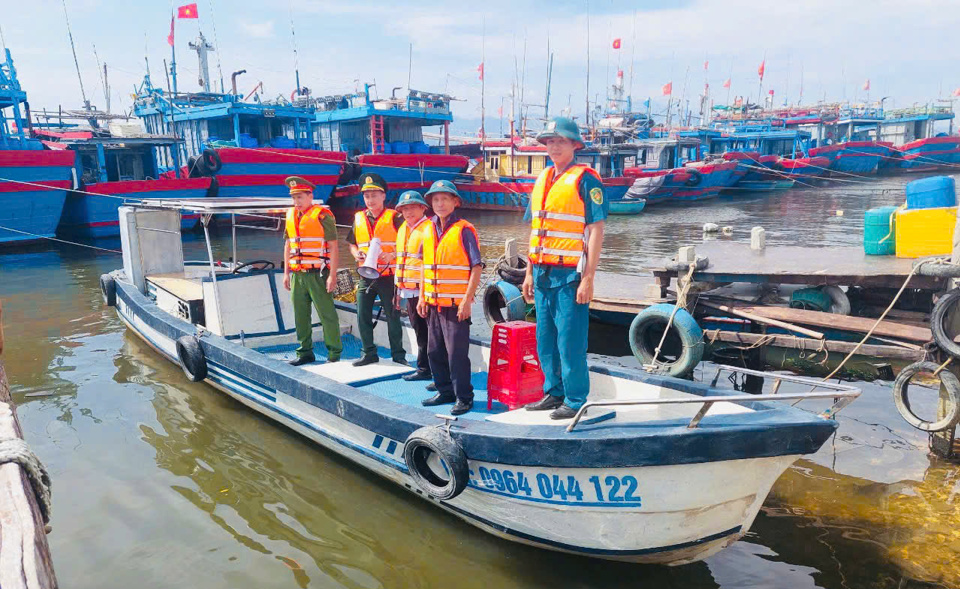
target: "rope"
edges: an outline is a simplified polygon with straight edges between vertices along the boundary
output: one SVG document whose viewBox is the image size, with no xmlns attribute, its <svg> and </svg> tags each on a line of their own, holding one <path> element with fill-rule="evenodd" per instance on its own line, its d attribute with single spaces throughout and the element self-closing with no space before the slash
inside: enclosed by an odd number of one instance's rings
<svg viewBox="0 0 960 589">
<path fill-rule="evenodd" d="M 696 260 L 689 264 L 688 272 L 681 281 L 683 283 L 677 295 L 677 302 L 668 320 L 667 325 L 655 350 L 651 363 L 642 367 L 649 372 L 655 368 L 657 363 L 657 358 L 659 354 L 671 327 L 676 314 L 685 305 L 687 292 L 692 283 L 692 277 L 696 268 Z"/>
<path fill-rule="evenodd" d="M 925 262 L 921 262 L 913 267 L 900 288 L 891 302 L 860 342 L 855 346 L 832 372 L 821 380 L 827 381 L 840 371 L 841 369 L 870 337 L 886 316 L 893 308 L 906 288 L 913 276 L 917 271 Z"/>
<path fill-rule="evenodd" d="M 44 523 L 49 524 L 52 509 L 51 492 L 51 480 L 47 471 L 39 459 L 32 451 L 24 440 L 17 438 L 0 439 L 0 464 L 15 463 L 19 465 L 27 475 L 36 497 Z M 5 407 L 6 411 L 10 411 L 9 405 L 2 403 Z"/>
<path fill-rule="evenodd" d="M 42 239 L 63 243 L 65 244 L 78 246 L 122 255 L 121 251 L 89 245 L 77 242 L 73 242 L 56 238 L 35 234 L 7 227 L 3 226 L 0 226 L 0 230 L 4 230 L 16 233 L 30 236 L 35 238 Z"/>
</svg>

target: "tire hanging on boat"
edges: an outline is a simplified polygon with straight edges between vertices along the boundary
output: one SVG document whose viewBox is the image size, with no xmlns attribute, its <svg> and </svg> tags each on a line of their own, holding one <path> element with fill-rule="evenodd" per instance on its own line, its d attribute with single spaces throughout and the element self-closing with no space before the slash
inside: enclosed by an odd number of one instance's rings
<svg viewBox="0 0 960 589">
<path fill-rule="evenodd" d="M 108 274 L 104 274 L 100 276 L 100 287 L 104 304 L 111 307 L 116 306 L 116 284 L 114 278 Z"/>
<path fill-rule="evenodd" d="M 524 320 L 526 315 L 526 304 L 519 289 L 515 285 L 505 281 L 498 281 L 486 287 L 483 297 L 483 306 L 484 314 L 488 324 L 492 327 L 499 323 Z"/>
<path fill-rule="evenodd" d="M 894 399 L 897 409 L 903 418 L 911 425 L 920 430 L 930 432 L 938 432 L 955 426 L 960 420 L 960 381 L 954 373 L 942 369 L 937 375 L 947 395 L 945 406 L 945 413 L 944 417 L 934 422 L 924 420 L 915 414 L 911 407 L 908 395 L 908 387 L 913 377 L 922 372 L 935 373 L 940 367 L 934 362 L 917 362 L 902 369 L 894 382 Z"/>
<path fill-rule="evenodd" d="M 701 183 L 702 179 L 702 174 L 700 171 L 693 168 L 686 168 L 684 171 L 688 173 L 690 176 L 685 182 L 686 186 L 693 187 L 697 186 Z"/>
<path fill-rule="evenodd" d="M 692 315 L 684 309 L 678 309 L 673 319 L 672 324 L 655 363 L 654 373 L 678 377 L 686 376 L 702 361 L 704 351 L 703 332 Z M 674 305 L 662 303 L 653 305 L 642 311 L 634 318 L 629 330 L 629 344 L 636 358 L 644 365 L 654 364 L 654 355 L 673 312 Z M 676 357 L 673 361 L 663 361 L 665 355 Z"/>
<path fill-rule="evenodd" d="M 196 164 L 202 176 L 214 176 L 222 169 L 222 162 L 218 153 L 214 150 L 206 147 L 198 157 Z"/>
<path fill-rule="evenodd" d="M 205 355 L 197 337 L 191 335 L 181 336 L 176 341 L 176 347 L 178 359 L 181 367 L 186 377 L 193 382 L 201 382 L 207 377 L 207 364 L 205 359 Z"/>
<path fill-rule="evenodd" d="M 851 311 L 851 305 L 848 297 L 844 291 L 838 286 L 833 285 L 821 286 L 822 291 L 829 296 L 831 303 L 828 309 L 830 313 L 842 315 L 850 315 Z"/>
<path fill-rule="evenodd" d="M 467 458 L 459 443 L 441 426 L 427 426 L 414 431 L 406 440 L 404 448 L 404 459 L 411 476 L 419 487 L 429 495 L 439 500 L 450 500 L 459 495 L 467 486 L 469 479 L 469 470 Z M 430 460 L 431 456 L 436 456 L 435 460 Z M 438 472 L 437 467 L 444 472 Z"/>
<path fill-rule="evenodd" d="M 945 322 L 951 319 L 949 312 L 956 304 L 960 299 L 960 289 L 953 289 L 941 297 L 934 306 L 930 319 L 930 325 L 934 341 L 940 348 L 955 358 L 960 359 L 960 345 L 947 332 Z"/>
</svg>

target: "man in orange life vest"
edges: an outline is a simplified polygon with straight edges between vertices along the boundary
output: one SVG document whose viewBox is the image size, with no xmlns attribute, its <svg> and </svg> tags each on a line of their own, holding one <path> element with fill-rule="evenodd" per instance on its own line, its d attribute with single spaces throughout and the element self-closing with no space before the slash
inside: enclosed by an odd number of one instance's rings
<svg viewBox="0 0 960 589">
<path fill-rule="evenodd" d="M 338 266 L 338 236 L 335 220 L 331 211 L 324 206 L 313 203 L 313 184 L 299 177 L 291 176 L 286 179 L 294 205 L 286 214 L 286 239 L 284 247 L 284 287 L 291 292 L 298 343 L 297 358 L 289 363 L 297 366 L 315 361 L 312 338 L 312 320 L 311 301 L 315 307 L 321 321 L 327 353 L 327 362 L 336 362 L 340 359 L 342 348 L 339 321 L 331 293 L 336 290 L 336 277 Z"/>
<path fill-rule="evenodd" d="M 395 278 L 398 306 L 405 306 L 409 320 L 415 332 L 418 350 L 417 354 L 416 371 L 402 377 L 408 381 L 431 380 L 432 376 L 428 359 L 428 328 L 426 319 L 420 316 L 416 310 L 420 299 L 420 287 L 422 279 L 422 243 L 427 230 L 432 230 L 431 224 L 425 215 L 428 209 L 426 202 L 418 192 L 409 190 L 402 193 L 395 208 L 405 219 L 398 231 L 397 238 L 397 264 Z"/>
<path fill-rule="evenodd" d="M 456 402 L 450 411 L 453 416 L 471 411 L 474 397 L 469 356 L 471 307 L 479 284 L 482 262 L 476 230 L 469 222 L 460 218 L 455 210 L 462 202 L 454 184 L 447 180 L 437 180 L 428 191 L 425 197 L 436 214 L 431 220 L 423 240 L 423 278 L 418 313 L 428 321 L 428 357 L 437 391 L 435 396 L 421 402 L 426 407 Z"/>
<path fill-rule="evenodd" d="M 553 164 L 540 174 L 531 195 L 526 217 L 531 223 L 529 254 L 530 260 L 522 287 L 522 294 L 527 301 L 535 300 L 537 320 L 537 347 L 539 359 L 545 375 L 544 396 L 539 402 L 527 406 L 527 410 L 552 410 L 552 419 L 570 419 L 586 401 L 589 390 L 589 375 L 586 361 L 589 303 L 592 299 L 594 278 L 600 255 L 608 206 L 604 199 L 602 183 L 596 172 L 587 166 L 574 163 L 575 151 L 584 147 L 577 124 L 572 119 L 560 117 L 549 122 L 537 138 L 546 147 Z"/>
<path fill-rule="evenodd" d="M 396 363 L 407 364 L 402 340 L 403 334 L 399 313 L 394 306 L 395 293 L 394 274 L 397 231 L 404 219 L 393 210 L 385 207 L 387 184 L 382 177 L 374 173 L 365 173 L 360 176 L 359 181 L 366 209 L 356 213 L 353 226 L 347 238 L 351 251 L 360 266 L 364 264 L 372 238 L 380 238 L 381 251 L 376 264 L 381 276 L 373 280 L 360 277 L 357 294 L 357 311 L 358 329 L 363 349 L 363 356 L 352 364 L 356 367 L 379 362 L 377 347 L 374 340 L 373 306 L 375 299 L 379 296 L 382 312 L 386 319 L 392 359 Z"/>
</svg>

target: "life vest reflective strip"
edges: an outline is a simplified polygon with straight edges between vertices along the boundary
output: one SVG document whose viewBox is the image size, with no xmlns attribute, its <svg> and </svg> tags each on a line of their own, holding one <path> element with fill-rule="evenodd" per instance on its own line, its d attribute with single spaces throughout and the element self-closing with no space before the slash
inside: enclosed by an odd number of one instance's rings
<svg viewBox="0 0 960 589">
<path fill-rule="evenodd" d="M 329 248 L 322 226 L 322 222 L 326 215 L 332 215 L 332 211 L 321 205 L 316 205 L 301 215 L 297 215 L 295 207 L 288 209 L 286 217 L 286 230 L 289 253 L 289 263 L 291 271 L 297 271 L 309 269 L 325 269 L 329 262 Z"/>
<path fill-rule="evenodd" d="M 419 222 L 412 228 L 405 222 L 397 232 L 396 288 L 412 290 L 419 289 L 420 282 L 422 277 L 422 261 L 423 255 L 421 249 L 426 229 L 431 227 L 429 221 L 425 218 L 421 218 Z"/>
<path fill-rule="evenodd" d="M 357 212 L 355 216 L 354 229 L 354 235 L 357 247 L 366 255 L 368 251 L 371 239 L 375 237 L 380 239 L 381 253 L 392 253 L 396 251 L 397 231 L 394 225 L 396 211 L 392 209 L 385 209 L 377 220 L 375 227 L 371 227 L 366 211 Z M 377 268 L 381 275 L 393 275 L 395 263 L 383 264 L 378 262 Z"/>
<path fill-rule="evenodd" d="M 573 165 L 561 174 L 559 178 L 554 179 L 555 168 L 551 167 L 543 171 L 538 178 L 531 195 L 531 211 L 532 215 L 531 234 L 529 245 L 530 260 L 536 264 L 576 267 L 584 253 L 585 247 L 584 235 L 586 223 L 584 197 L 579 192 L 580 182 L 584 173 L 597 174 L 586 165 Z"/>
<path fill-rule="evenodd" d="M 467 293 L 471 269 L 470 261 L 461 238 L 464 231 L 471 231 L 477 237 L 476 231 L 472 224 L 462 219 L 452 224 L 438 240 L 435 226 L 431 221 L 424 231 L 423 244 L 423 266 L 424 298 L 427 304 L 444 307 L 459 305 Z"/>
</svg>

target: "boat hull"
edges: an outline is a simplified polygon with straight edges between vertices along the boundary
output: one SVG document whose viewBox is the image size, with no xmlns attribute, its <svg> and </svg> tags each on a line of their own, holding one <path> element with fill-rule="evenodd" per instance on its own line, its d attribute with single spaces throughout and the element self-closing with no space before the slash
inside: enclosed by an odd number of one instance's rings
<svg viewBox="0 0 960 589">
<path fill-rule="evenodd" d="M 67 192 L 73 185 L 73 172 L 76 153 L 67 151 L 29 150 L 0 150 L 0 244 L 20 243 L 53 237 L 61 219 Z"/>
<path fill-rule="evenodd" d="M 316 200 L 326 203 L 344 170 L 346 163 L 346 153 L 303 149 L 259 148 L 216 148 L 223 166 L 216 176 L 219 187 L 218 196 L 225 197 L 284 197 L 289 195 L 289 190 L 284 181 L 288 176 L 294 175 L 302 177 L 316 185 L 313 196 Z"/>
<path fill-rule="evenodd" d="M 453 181 L 457 175 L 465 171 L 469 161 L 465 156 L 437 154 L 369 154 L 358 156 L 357 161 L 362 173 L 377 173 L 388 183 L 387 202 L 391 204 L 396 202 L 403 191 L 414 190 L 422 192 L 431 186 L 435 181 L 443 179 Z"/>
<path fill-rule="evenodd" d="M 210 194 L 213 178 L 182 178 L 176 179 L 106 182 L 85 186 L 83 190 L 71 191 L 67 196 L 59 228 L 60 233 L 97 237 L 117 236 L 120 232 L 118 210 L 126 198 L 134 200 L 204 198 Z M 181 218 L 181 229 L 189 229 L 196 226 L 200 215 L 183 214 Z"/>
<path fill-rule="evenodd" d="M 907 172 L 919 172 L 940 170 L 945 168 L 953 170 L 960 161 L 960 136 L 945 136 L 917 140 L 901 146 L 902 160 L 900 164 L 900 170 Z"/>
<path fill-rule="evenodd" d="M 453 429 L 469 458 L 469 482 L 464 492 L 447 502 L 425 495 L 410 476 L 403 458 L 404 439 L 416 428 L 436 424 L 436 419 L 419 422 L 418 410 L 391 410 L 388 401 L 370 399 L 360 390 L 305 372 L 209 333 L 201 338 L 208 370 L 206 382 L 245 405 L 391 481 L 473 525 L 503 538 L 553 550 L 609 559 L 651 563 L 681 564 L 705 558 L 742 537 L 749 529 L 774 481 L 800 455 L 816 449 L 834 432 L 835 424 L 825 422 L 796 431 L 770 432 L 773 437 L 749 442 L 752 456 L 726 460 L 721 457 L 728 449 L 742 444 L 707 443 L 710 459 L 698 458 L 700 450 L 685 444 L 666 452 L 660 447 L 647 463 L 642 460 L 625 465 L 622 447 L 604 441 L 597 467 L 584 467 L 582 456 L 561 447 L 576 442 L 587 457 L 595 454 L 573 434 L 564 434 L 546 451 L 531 452 L 528 448 L 545 448 L 539 439 L 511 438 L 507 447 L 488 447 L 498 441 L 467 430 L 487 427 L 488 422 L 466 421 Z M 129 328 L 168 360 L 177 363 L 176 338 L 194 333 L 194 326 L 168 315 L 117 274 L 117 313 Z M 652 451 L 658 443 L 634 439 L 632 456 Z M 349 321 L 353 311 L 340 304 L 341 321 Z M 535 438 L 537 428 L 524 430 Z M 589 438 L 595 434 L 585 431 L 578 434 Z M 702 436 L 715 435 L 705 427 Z"/>
<path fill-rule="evenodd" d="M 646 207 L 646 200 L 622 199 L 615 201 L 611 201 L 609 204 L 609 214 L 614 215 L 632 215 L 639 214 Z"/>
</svg>

